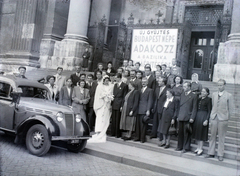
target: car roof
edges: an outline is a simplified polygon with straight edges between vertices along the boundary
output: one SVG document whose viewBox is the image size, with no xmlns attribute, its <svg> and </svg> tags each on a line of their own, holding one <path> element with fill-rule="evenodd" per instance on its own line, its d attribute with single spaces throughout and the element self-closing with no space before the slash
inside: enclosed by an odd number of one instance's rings
<svg viewBox="0 0 240 176">
<path fill-rule="evenodd" d="M 23 86 L 29 86 L 36 87 L 44 89 L 48 89 L 47 88 L 44 84 L 39 83 L 39 82 L 27 79 L 21 78 L 19 78 L 13 75 L 0 75 L 0 80 L 7 82 L 8 82 L 12 85 L 16 85 L 16 87 Z"/>
</svg>

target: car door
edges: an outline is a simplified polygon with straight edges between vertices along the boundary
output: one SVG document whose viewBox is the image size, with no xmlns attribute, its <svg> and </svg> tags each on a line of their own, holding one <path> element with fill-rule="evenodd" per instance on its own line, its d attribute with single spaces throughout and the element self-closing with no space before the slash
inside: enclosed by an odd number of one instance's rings
<svg viewBox="0 0 240 176">
<path fill-rule="evenodd" d="M 14 122 L 14 115 L 15 105 L 12 101 L 12 99 L 10 96 L 11 87 L 8 83 L 0 81 L 0 128 L 5 130 L 9 130 L 9 131 L 13 130 Z"/>
</svg>

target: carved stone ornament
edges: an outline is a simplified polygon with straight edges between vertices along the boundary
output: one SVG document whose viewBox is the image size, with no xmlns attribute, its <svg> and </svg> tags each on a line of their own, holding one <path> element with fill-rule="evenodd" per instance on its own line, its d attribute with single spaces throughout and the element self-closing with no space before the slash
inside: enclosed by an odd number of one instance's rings
<svg viewBox="0 0 240 176">
<path fill-rule="evenodd" d="M 130 3 L 135 5 L 139 7 L 141 8 L 139 9 L 147 10 L 147 11 L 152 9 L 153 8 L 164 6 L 166 6 L 166 1 L 154 0 L 128 0 Z"/>
</svg>

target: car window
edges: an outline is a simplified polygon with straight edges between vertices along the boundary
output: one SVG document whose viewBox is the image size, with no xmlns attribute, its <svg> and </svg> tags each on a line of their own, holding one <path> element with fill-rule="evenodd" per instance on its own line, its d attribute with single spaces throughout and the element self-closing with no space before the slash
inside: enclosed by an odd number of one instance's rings
<svg viewBox="0 0 240 176">
<path fill-rule="evenodd" d="M 47 90 L 45 89 L 40 88 L 36 87 L 28 86 L 19 86 L 22 90 L 21 98 L 22 97 L 29 97 L 36 98 L 47 99 Z"/>
<path fill-rule="evenodd" d="M 3 97 L 9 97 L 10 88 L 10 84 L 4 83 L 5 82 L 0 82 L 0 96 Z"/>
</svg>

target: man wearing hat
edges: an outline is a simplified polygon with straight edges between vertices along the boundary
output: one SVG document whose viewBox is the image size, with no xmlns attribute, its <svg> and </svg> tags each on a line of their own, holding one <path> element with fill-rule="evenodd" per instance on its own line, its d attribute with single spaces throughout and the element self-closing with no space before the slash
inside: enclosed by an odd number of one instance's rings
<svg viewBox="0 0 240 176">
<path fill-rule="evenodd" d="M 26 67 L 22 66 L 21 65 L 18 69 L 19 73 L 16 77 L 26 79 L 28 78 L 25 76 L 26 71 Z"/>
</svg>

